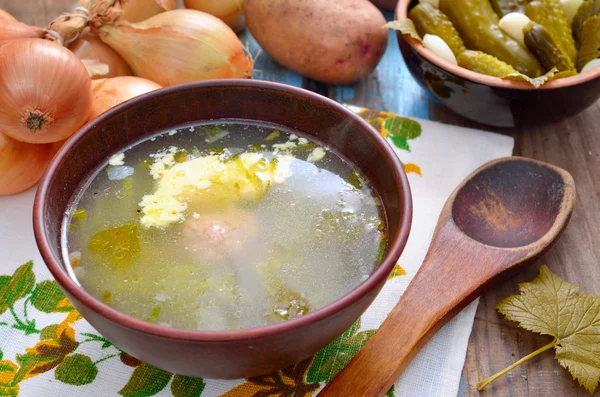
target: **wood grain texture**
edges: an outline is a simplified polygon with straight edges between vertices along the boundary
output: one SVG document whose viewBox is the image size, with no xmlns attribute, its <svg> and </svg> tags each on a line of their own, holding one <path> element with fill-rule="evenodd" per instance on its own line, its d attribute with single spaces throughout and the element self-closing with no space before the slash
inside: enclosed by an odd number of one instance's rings
<svg viewBox="0 0 600 397">
<path fill-rule="evenodd" d="M 352 395 L 368 397 L 383 397 L 423 345 L 444 325 L 460 311 L 480 295 L 482 290 L 516 272 L 542 254 L 554 242 L 565 228 L 574 206 L 575 188 L 571 176 L 562 170 L 528 159 L 513 157 L 488 163 L 470 175 L 450 196 L 443 209 L 423 264 L 396 306 L 389 314 L 379 329 L 343 370 L 319 393 L 325 397 L 344 397 Z M 525 198 L 523 192 L 525 187 L 530 189 Z M 508 213 L 516 215 L 512 221 Z"/>
<path fill-rule="evenodd" d="M 510 130 L 495 130 L 515 137 L 515 154 L 548 162 L 563 168 L 571 173 L 577 186 L 577 198 L 574 212 L 569 226 L 554 248 L 538 261 L 536 265 L 547 264 L 553 272 L 570 282 L 579 286 L 582 292 L 600 294 L 600 185 L 600 134 L 597 127 L 600 122 L 600 101 L 593 107 L 578 115 L 564 121 L 553 121 L 549 114 L 550 124 L 542 125 L 536 120 L 531 120 L 529 124 Z M 516 324 L 503 319 L 494 309 L 501 298 L 518 293 L 518 283 L 532 280 L 537 274 L 537 266 L 533 266 L 515 277 L 485 293 L 481 298 L 470 341 L 463 375 L 467 387 L 464 397 L 544 397 L 548 396 L 565 397 L 582 397 L 591 395 L 573 381 L 568 371 L 558 365 L 551 352 L 547 352 L 513 371 L 507 376 L 498 380 L 481 393 L 476 390 L 475 383 L 503 369 L 517 360 L 550 342 L 550 338 L 519 329 Z M 431 108 L 432 118 L 447 123 L 477 128 L 486 128 L 458 117 L 448 110 L 432 104 Z M 600 396 L 599 390 L 593 396 Z"/>
<path fill-rule="evenodd" d="M 564 121 L 553 121 L 550 113 L 547 120 L 531 120 L 529 124 L 512 129 L 495 131 L 515 137 L 515 154 L 548 162 L 566 169 L 571 173 L 577 186 L 577 201 L 570 224 L 556 246 L 536 264 L 545 263 L 558 275 L 579 286 L 583 292 L 600 293 L 600 131 L 600 101 L 585 112 Z M 548 352 L 515 370 L 480 393 L 474 388 L 477 382 L 513 363 L 519 358 L 548 343 L 550 339 L 517 328 L 515 323 L 504 321 L 493 308 L 500 299 L 518 292 L 517 282 L 530 281 L 538 274 L 535 265 L 517 276 L 485 293 L 481 298 L 468 350 L 459 397 L 580 397 L 589 396 L 554 359 L 552 353 Z M 303 80 L 300 76 L 286 71 L 263 55 L 259 59 L 255 77 L 304 86 L 330 96 L 339 101 L 415 117 L 426 118 L 452 124 L 490 130 L 490 128 L 468 121 L 435 103 L 416 83 L 409 74 L 400 55 L 396 38 L 392 35 L 384 58 L 373 74 L 355 86 L 329 87 Z M 44 26 L 51 20 L 74 5 L 75 0 L 0 0 L 0 6 L 26 23 Z M 259 47 L 250 39 L 254 55 Z M 600 397 L 600 391 L 593 396 Z M 390 20 L 391 13 L 385 15 Z"/>
</svg>

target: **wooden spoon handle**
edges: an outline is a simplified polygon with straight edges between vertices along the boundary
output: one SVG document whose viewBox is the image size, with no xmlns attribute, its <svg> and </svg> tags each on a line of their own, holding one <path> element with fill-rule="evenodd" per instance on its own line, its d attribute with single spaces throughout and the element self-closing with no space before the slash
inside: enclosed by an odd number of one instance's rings
<svg viewBox="0 0 600 397">
<path fill-rule="evenodd" d="M 333 397 L 344 397 L 353 396 L 368 397 L 385 395 L 394 382 L 424 344 L 444 325 L 456 314 L 479 295 L 479 288 L 508 263 L 512 260 L 512 254 L 503 253 L 464 238 L 458 239 L 453 225 L 445 225 L 439 231 L 433 241 L 425 261 L 398 303 L 388 316 L 379 329 L 344 369 L 323 390 L 318 396 Z"/>
<path fill-rule="evenodd" d="M 384 396 L 418 351 L 442 325 L 439 320 L 443 317 L 445 302 L 425 301 L 420 291 L 431 286 L 417 284 L 413 283 L 405 293 L 398 304 L 388 316 L 379 329 L 344 369 L 320 392 L 319 396 L 334 397 L 362 396 L 360 397 Z"/>
</svg>

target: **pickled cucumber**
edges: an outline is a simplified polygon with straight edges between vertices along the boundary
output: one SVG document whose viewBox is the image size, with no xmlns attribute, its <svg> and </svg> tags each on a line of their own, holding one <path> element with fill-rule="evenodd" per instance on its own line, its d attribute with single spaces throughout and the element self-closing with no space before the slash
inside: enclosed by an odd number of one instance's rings
<svg viewBox="0 0 600 397">
<path fill-rule="evenodd" d="M 506 15 L 513 12 L 518 12 L 523 13 L 526 5 L 530 1 L 526 0 L 489 0 L 494 10 L 499 16 L 501 18 Z"/>
<path fill-rule="evenodd" d="M 577 58 L 577 51 L 573 37 L 571 28 L 564 10 L 559 0 L 534 0 L 525 7 L 525 14 L 533 21 L 543 26 L 553 38 L 560 50 L 568 56 L 574 63 Z"/>
<path fill-rule="evenodd" d="M 409 13 L 409 17 L 413 22 L 420 36 L 423 37 L 427 34 L 435 35 L 441 37 L 448 45 L 456 57 L 466 49 L 463 41 L 453 25 L 446 15 L 438 9 L 428 3 L 421 3 L 413 8 Z"/>
<path fill-rule="evenodd" d="M 457 57 L 458 65 L 462 67 L 478 73 L 496 77 L 503 78 L 510 74 L 518 74 L 518 71 L 508 64 L 488 54 L 478 51 L 466 50 Z"/>
<path fill-rule="evenodd" d="M 535 54 L 545 68 L 549 70 L 555 67 L 560 71 L 567 71 L 574 70 L 574 64 L 570 57 L 561 49 L 554 37 L 545 27 L 532 21 L 524 30 L 525 43 L 530 50 Z"/>
<path fill-rule="evenodd" d="M 534 55 L 516 41 L 503 32 L 498 25 L 499 21 L 498 15 L 494 11 L 488 0 L 440 0 L 440 10 L 446 14 L 452 22 L 468 48 L 474 50 L 478 50 L 491 55 L 510 65 L 520 72 L 531 77 L 541 76 L 542 70 L 541 65 Z"/>
<path fill-rule="evenodd" d="M 578 48 L 581 46 L 581 38 L 583 27 L 584 22 L 593 16 L 600 15 L 600 0 L 586 0 L 580 7 L 573 21 L 572 26 L 572 30 L 573 36 Z"/>
<path fill-rule="evenodd" d="M 578 74 L 577 71 L 573 70 L 567 70 L 569 71 L 565 71 L 559 72 L 553 75 L 549 80 L 556 80 L 560 79 L 574 76 Z"/>
<path fill-rule="evenodd" d="M 591 61 L 600 57 L 600 16 L 594 16 L 587 19 L 583 25 L 583 28 L 581 36 L 581 47 L 577 63 L 577 68 L 579 72 Z"/>
</svg>

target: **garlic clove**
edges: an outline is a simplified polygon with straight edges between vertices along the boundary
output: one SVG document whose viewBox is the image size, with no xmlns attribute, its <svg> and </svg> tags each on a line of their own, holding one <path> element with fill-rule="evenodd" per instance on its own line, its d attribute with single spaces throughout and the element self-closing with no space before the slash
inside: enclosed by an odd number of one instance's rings
<svg viewBox="0 0 600 397">
<path fill-rule="evenodd" d="M 573 20 L 577 13 L 581 5 L 583 4 L 584 0 L 560 0 L 560 4 L 561 4 L 564 10 L 568 20 L 569 25 L 572 24 Z"/>
<path fill-rule="evenodd" d="M 448 45 L 443 39 L 436 35 L 426 34 L 423 38 L 423 44 L 438 56 L 447 61 L 457 66 L 457 59 Z"/>
<path fill-rule="evenodd" d="M 599 59 L 595 59 L 587 63 L 582 69 L 580 73 L 584 73 L 592 71 L 592 70 L 597 68 L 600 67 L 600 57 Z"/>
<path fill-rule="evenodd" d="M 516 13 L 510 13 L 506 15 L 500 19 L 499 24 L 500 28 L 507 34 L 522 45 L 525 46 L 523 29 L 532 21 L 524 14 L 515 12 Z"/>
</svg>

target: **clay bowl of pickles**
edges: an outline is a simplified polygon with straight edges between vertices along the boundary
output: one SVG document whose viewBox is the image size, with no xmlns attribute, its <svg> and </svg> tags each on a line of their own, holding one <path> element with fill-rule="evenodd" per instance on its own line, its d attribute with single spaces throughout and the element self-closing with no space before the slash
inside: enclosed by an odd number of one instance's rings
<svg viewBox="0 0 600 397">
<path fill-rule="evenodd" d="M 349 328 L 376 298 L 404 248 L 411 227 L 412 203 L 407 177 L 397 156 L 378 132 L 357 115 L 326 97 L 295 87 L 261 81 L 232 79 L 172 86 L 136 98 L 110 110 L 83 127 L 60 150 L 40 184 L 34 207 L 34 234 L 45 263 L 73 305 L 98 332 L 129 354 L 161 369 L 188 376 L 208 378 L 243 378 L 272 372 L 310 357 Z"/>
<path fill-rule="evenodd" d="M 400 49 L 412 76 L 441 103 L 465 118 L 490 126 L 509 127 L 551 123 L 576 114 L 593 105 L 600 97 L 600 22 L 600 0 L 571 1 L 547 0 L 526 1 L 520 0 L 450 0 L 428 1 L 400 0 L 396 9 L 396 20 L 403 21 L 410 19 L 416 31 L 413 35 L 398 31 Z"/>
</svg>

